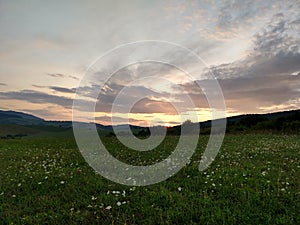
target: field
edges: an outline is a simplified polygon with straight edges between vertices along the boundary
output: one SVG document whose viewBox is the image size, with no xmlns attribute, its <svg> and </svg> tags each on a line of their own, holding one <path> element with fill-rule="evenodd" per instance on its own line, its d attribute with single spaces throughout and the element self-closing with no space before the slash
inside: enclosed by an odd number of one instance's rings
<svg viewBox="0 0 300 225">
<path fill-rule="evenodd" d="M 300 136 L 294 135 L 278 135 L 249 134 L 245 135 L 227 135 L 217 158 L 205 172 L 198 172 L 198 164 L 208 138 L 207 136 L 201 136 L 197 150 L 192 159 L 191 163 L 171 178 L 161 183 L 144 187 L 130 187 L 114 183 L 96 174 L 85 162 L 72 138 L 36 138 L 4 140 L 0 140 L 0 224 L 180 224 L 300 224 Z M 166 157 L 177 143 L 178 137 L 169 137 L 155 150 L 151 152 L 137 153 L 125 148 L 113 137 L 102 138 L 113 155 L 121 160 L 139 165 L 152 163 Z"/>
</svg>

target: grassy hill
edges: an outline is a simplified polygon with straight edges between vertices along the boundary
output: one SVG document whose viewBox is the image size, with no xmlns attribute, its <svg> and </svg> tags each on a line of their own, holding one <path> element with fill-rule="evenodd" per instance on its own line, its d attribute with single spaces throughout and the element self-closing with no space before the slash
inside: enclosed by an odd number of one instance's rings
<svg viewBox="0 0 300 225">
<path fill-rule="evenodd" d="M 0 139 L 39 137 L 73 137 L 72 125 L 72 121 L 48 121 L 26 113 L 0 110 Z M 257 114 L 241 115 L 227 118 L 227 127 L 226 132 L 229 133 L 252 132 L 272 132 L 295 133 L 300 133 L 300 110 L 294 110 L 292 111 L 288 111 L 264 114 Z M 96 124 L 97 129 L 100 136 L 114 136 L 115 132 L 122 135 L 127 135 L 125 128 L 129 125 L 119 125 L 114 127 Z M 133 133 L 138 136 L 146 136 L 150 135 L 148 128 L 130 125 L 130 128 Z M 210 132 L 211 121 L 206 121 L 204 122 L 200 122 L 200 129 L 202 134 L 209 134 Z M 180 135 L 181 130 L 181 126 L 175 126 L 168 129 L 167 134 L 172 135 Z"/>
<path fill-rule="evenodd" d="M 45 137 L 63 137 L 61 138 L 73 137 L 73 133 L 72 128 L 65 128 L 49 126 L 27 125 L 5 124 L 0 124 L 0 139 L 11 139 L 18 138 Z"/>
</svg>

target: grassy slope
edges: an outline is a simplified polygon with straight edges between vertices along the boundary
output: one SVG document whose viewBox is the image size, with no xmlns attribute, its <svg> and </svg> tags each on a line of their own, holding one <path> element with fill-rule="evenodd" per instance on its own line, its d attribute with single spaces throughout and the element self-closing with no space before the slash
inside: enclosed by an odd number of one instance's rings
<svg viewBox="0 0 300 225">
<path fill-rule="evenodd" d="M 33 224 L 98 224 L 273 224 L 300 224 L 299 210 L 300 206 L 300 164 L 300 136 L 268 135 L 227 135 L 217 158 L 209 169 L 202 173 L 197 170 L 199 159 L 207 141 L 207 137 L 201 137 L 197 151 L 193 158 L 192 163 L 168 180 L 151 186 L 133 188 L 116 184 L 96 175 L 83 159 L 78 150 L 73 139 L 38 139 L 0 140 L 0 223 Z M 155 152 L 142 155 L 124 148 L 117 142 L 116 138 L 105 138 L 108 147 L 115 156 L 125 161 L 137 163 L 146 161 L 155 161 L 168 153 L 177 143 L 177 137 L 169 137 Z M 110 205 L 112 209 L 104 209 Z"/>
<path fill-rule="evenodd" d="M 20 134 L 26 134 L 25 138 L 52 137 L 59 137 L 64 138 L 73 137 L 73 133 L 71 128 L 64 128 L 48 126 L 43 126 L 27 125 L 29 126 L 20 125 L 0 124 L 0 137 L 4 137 L 8 135 L 12 135 L 12 136 Z"/>
</svg>

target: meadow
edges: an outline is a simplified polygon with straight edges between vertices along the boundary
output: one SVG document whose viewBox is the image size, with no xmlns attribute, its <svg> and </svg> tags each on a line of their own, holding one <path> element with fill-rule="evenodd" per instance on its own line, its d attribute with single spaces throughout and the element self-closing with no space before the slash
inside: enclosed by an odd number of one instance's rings
<svg viewBox="0 0 300 225">
<path fill-rule="evenodd" d="M 208 169 L 202 172 L 197 171 L 201 154 L 205 148 L 209 136 L 200 136 L 198 147 L 190 163 L 178 173 L 171 178 L 161 183 L 143 187 L 133 187 L 121 185 L 110 181 L 95 173 L 84 160 L 77 147 L 74 138 L 28 138 L 5 140 L 0 140 L 0 224 L 137 224 L 300 224 L 300 135 L 245 134 L 243 135 L 226 135 L 223 145 L 216 159 Z M 136 152 L 126 148 L 119 143 L 115 137 L 108 137 L 102 138 L 108 148 L 115 157 L 125 162 L 138 165 L 150 164 L 167 157 L 177 143 L 178 137 L 170 136 L 155 150 L 147 152 Z"/>
</svg>

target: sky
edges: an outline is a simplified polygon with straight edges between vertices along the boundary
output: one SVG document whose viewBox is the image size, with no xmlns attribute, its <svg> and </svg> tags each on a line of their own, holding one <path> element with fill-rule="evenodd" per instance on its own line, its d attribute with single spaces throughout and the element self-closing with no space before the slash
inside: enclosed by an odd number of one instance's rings
<svg viewBox="0 0 300 225">
<path fill-rule="evenodd" d="M 263 113 L 296 109 L 300 109 L 300 2 L 296 0 L 261 0 L 184 1 L 180 0 L 164 1 L 131 0 L 89 1 L 20 1 L 0 1 L 0 109 L 26 112 L 50 120 L 71 120 L 73 100 L 78 97 L 85 105 L 95 101 L 96 106 L 94 114 L 96 122 L 104 124 L 111 124 L 111 117 L 117 124 L 128 123 L 139 125 L 160 124 L 169 126 L 180 123 L 180 116 L 185 119 L 190 119 L 193 113 L 198 114 L 196 120 L 204 121 L 211 118 L 212 109 L 208 104 L 205 90 L 197 85 L 197 81 L 207 84 L 212 77 L 218 81 L 223 93 L 227 116 L 250 113 Z M 137 49 L 114 55 L 113 59 L 106 62 L 105 67 L 93 67 L 95 60 L 119 46 L 149 40 L 156 40 L 181 46 L 201 58 L 202 63 L 195 64 L 182 52 L 169 48 L 162 48 L 158 53 L 173 63 L 167 64 L 152 62 L 138 62 L 119 68 L 123 63 L 137 58 L 141 54 L 145 55 L 152 50 L 145 44 L 143 51 Z M 91 121 L 82 108 L 74 108 L 78 113 L 82 113 L 81 121 Z M 192 78 L 184 71 L 177 67 L 178 63 L 193 72 Z M 188 104 L 187 96 L 194 104 L 194 108 Z M 135 103 L 128 112 L 128 104 Z M 113 73 L 109 73 L 114 68 L 118 69 Z M 179 108 L 174 108 L 175 103 Z"/>
</svg>

